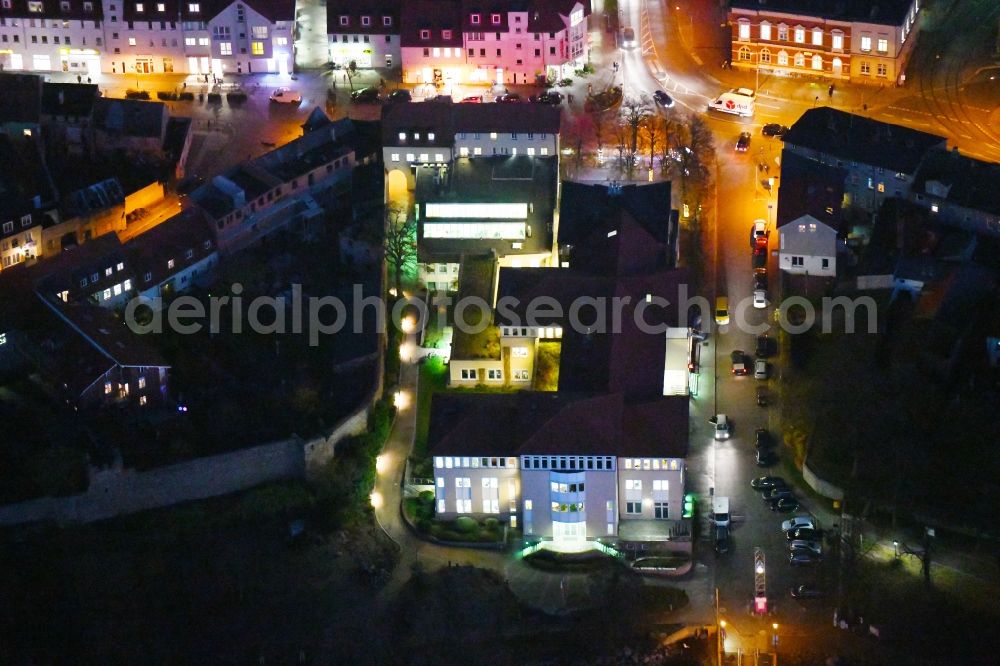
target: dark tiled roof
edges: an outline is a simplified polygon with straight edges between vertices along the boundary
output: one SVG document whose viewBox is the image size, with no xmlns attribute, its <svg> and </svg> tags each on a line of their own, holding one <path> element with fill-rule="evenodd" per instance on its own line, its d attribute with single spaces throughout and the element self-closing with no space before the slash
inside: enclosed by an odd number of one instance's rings
<svg viewBox="0 0 1000 666">
<path fill-rule="evenodd" d="M 170 367 L 159 352 L 144 338 L 132 332 L 121 319 L 108 309 L 84 303 L 63 303 L 59 301 L 49 301 L 52 305 L 92 346 L 119 365 L 125 366 Z"/>
<path fill-rule="evenodd" d="M 855 20 L 870 23 L 889 25 L 901 25 L 913 0 L 765 0 L 731 0 L 730 7 L 755 10 L 768 13 L 779 13 L 850 21 Z"/>
<path fill-rule="evenodd" d="M 628 457 L 686 457 L 688 446 L 688 400 L 687 396 L 658 398 L 647 402 L 628 404 L 620 394 L 557 393 L 524 391 L 506 395 L 437 393 L 433 397 L 428 441 L 430 452 L 435 455 L 506 456 L 533 455 L 606 455 Z"/>
<path fill-rule="evenodd" d="M 291 21 L 295 19 L 294 6 L 294 0 L 203 0 L 193 3 L 186 0 L 181 0 L 180 5 L 180 13 L 183 20 L 190 21 L 202 21 L 207 22 L 229 7 L 235 2 L 239 1 L 247 5 L 272 22 L 281 21 Z M 193 12 L 189 9 L 191 4 L 196 4 L 200 7 L 198 12 Z"/>
<path fill-rule="evenodd" d="M 161 102 L 138 100 L 99 98 L 94 102 L 93 118 L 94 126 L 110 133 L 127 136 L 151 138 L 164 136 L 164 122 L 167 116 L 166 105 Z"/>
<path fill-rule="evenodd" d="M 102 0 L 91 0 L 91 11 L 84 11 L 84 0 L 68 0 L 69 8 L 64 10 L 62 6 L 63 2 L 54 0 L 45 0 L 42 5 L 42 12 L 28 12 L 28 0 L 13 0 L 9 9 L 0 6 L 0 17 L 12 17 L 28 19 L 48 18 L 59 19 L 88 20 L 103 20 L 103 5 Z"/>
<path fill-rule="evenodd" d="M 327 0 L 327 34 L 400 34 L 400 6 L 403 0 Z M 349 26 L 342 26 L 340 22 L 340 16 L 349 16 Z M 362 25 L 361 16 L 370 16 L 370 26 Z M 387 16 L 391 18 L 391 26 L 385 26 L 382 19 Z"/>
<path fill-rule="evenodd" d="M 822 164 L 785 150 L 782 155 L 782 165 L 780 184 L 778 194 L 777 227 L 780 227 L 807 214 L 841 232 L 844 185 L 847 173 L 844 169 Z"/>
<path fill-rule="evenodd" d="M 1000 164 L 983 162 L 959 154 L 957 150 L 948 151 L 935 150 L 928 153 L 918 169 L 914 180 L 913 191 L 919 193 L 929 193 L 926 188 L 928 181 L 936 181 L 948 188 L 945 200 L 956 205 L 969 209 L 1000 215 Z"/>
<path fill-rule="evenodd" d="M 65 116 L 88 117 L 91 113 L 95 101 L 98 97 L 98 86 L 94 84 L 56 83 L 42 83 L 41 113 L 50 116 Z"/>
<path fill-rule="evenodd" d="M 0 133 L 0 225 L 16 217 L 14 233 L 20 229 L 19 217 L 30 212 L 37 214 L 42 212 L 35 207 L 35 197 L 43 207 L 53 202 L 55 194 L 48 172 L 42 158 L 41 137 L 12 137 Z M 16 164 L 16 168 L 9 167 Z"/>
<path fill-rule="evenodd" d="M 198 208 L 189 208 L 134 238 L 125 245 L 135 275 L 134 286 L 141 291 L 161 282 L 195 264 L 215 252 L 214 238 L 207 218 Z M 174 262 L 174 268 L 167 268 L 170 259 Z M 151 280 L 144 279 L 148 273 Z M 191 257 L 186 256 L 190 250 Z"/>
<path fill-rule="evenodd" d="M 558 32 L 567 26 L 571 11 L 578 2 L 583 6 L 585 17 L 591 15 L 591 0 L 534 0 L 531 4 L 532 9 L 529 14 L 529 32 Z M 567 17 L 565 22 L 562 17 Z"/>
<path fill-rule="evenodd" d="M 33 74 L 3 73 L 0 77 L 0 123 L 37 123 L 39 119 L 40 104 L 42 93 L 41 77 Z"/>
<path fill-rule="evenodd" d="M 126 195 L 117 179 L 111 178 L 71 192 L 64 201 L 63 208 L 65 213 L 70 216 L 83 215 L 93 212 L 103 210 L 115 205 L 119 205 L 124 203 Z"/>
<path fill-rule="evenodd" d="M 402 5 L 401 18 L 401 36 L 400 41 L 401 47 L 463 47 L 463 35 L 461 25 L 461 10 L 458 0 L 408 0 Z M 430 30 L 429 39 L 420 39 L 421 30 Z M 446 40 L 443 36 L 443 30 L 451 30 L 451 38 Z"/>
<path fill-rule="evenodd" d="M 564 248 L 572 266 L 585 265 L 590 272 L 619 275 L 643 272 L 672 265 L 673 261 L 672 247 L 676 241 L 677 227 L 671 212 L 670 183 L 622 186 L 618 194 L 613 193 L 608 186 L 564 182 L 560 206 L 559 245 Z"/>
<path fill-rule="evenodd" d="M 179 159 L 183 151 L 183 147 L 187 139 L 188 134 L 191 130 L 193 120 L 189 117 L 183 117 L 173 116 L 168 119 L 164 140 L 163 148 L 165 152 L 171 156 L 174 161 Z"/>
<path fill-rule="evenodd" d="M 845 162 L 854 162 L 888 169 L 892 173 L 913 174 L 925 153 L 931 148 L 944 145 L 947 140 L 943 137 L 849 113 L 828 107 L 808 109 L 783 137 L 784 143 L 804 148 L 835 157 Z"/>
<path fill-rule="evenodd" d="M 84 299 L 92 294 L 122 282 L 123 277 L 131 277 L 133 273 L 116 233 L 100 236 L 81 245 L 71 246 L 59 254 L 39 262 L 30 268 L 35 279 L 38 291 L 46 298 L 53 298 L 62 291 L 68 291 L 68 301 Z M 118 263 L 125 263 L 122 271 L 117 270 Z M 105 275 L 108 268 L 112 269 L 111 275 Z M 98 279 L 95 283 L 92 278 L 96 274 Z M 85 280 L 87 285 L 81 286 Z"/>
<path fill-rule="evenodd" d="M 122 0 L 122 21 L 177 21 L 179 14 L 179 0 L 127 0 Z M 158 6 L 163 5 L 163 11 L 159 11 Z M 142 12 L 137 10 L 141 4 Z"/>
<path fill-rule="evenodd" d="M 434 145 L 449 146 L 453 144 L 455 133 L 496 132 L 502 133 L 521 132 L 556 134 L 560 131 L 560 109 L 548 105 L 536 104 L 478 104 L 410 102 L 387 105 L 382 109 L 383 144 L 387 146 L 400 145 L 398 134 L 402 132 L 410 133 L 414 129 L 436 132 Z"/>
<path fill-rule="evenodd" d="M 507 297 L 508 310 L 498 309 L 495 315 L 497 325 L 560 325 L 563 329 L 559 376 L 559 390 L 622 393 L 630 400 L 662 395 L 666 342 L 663 333 L 642 332 L 635 321 L 636 306 L 642 302 L 644 320 L 652 327 L 659 325 L 676 326 L 679 320 L 677 309 L 680 285 L 686 282 L 688 272 L 676 269 L 659 271 L 648 275 L 625 277 L 596 276 L 572 269 L 540 268 L 501 268 L 499 277 L 498 299 Z M 602 330 L 587 330 L 573 325 L 569 312 L 574 302 L 584 303 L 582 299 L 604 299 L 589 301 L 601 304 L 602 318 L 608 325 Z M 542 318 L 536 322 L 528 322 L 528 309 L 531 303 L 541 304 L 540 297 L 554 299 L 562 313 L 562 317 Z M 595 306 L 585 305 L 575 315 L 581 325 L 596 324 Z M 615 306 L 612 297 L 621 298 L 621 327 L 616 331 L 613 326 Z M 644 303 L 648 295 L 664 298 L 670 303 L 666 308 Z"/>
</svg>

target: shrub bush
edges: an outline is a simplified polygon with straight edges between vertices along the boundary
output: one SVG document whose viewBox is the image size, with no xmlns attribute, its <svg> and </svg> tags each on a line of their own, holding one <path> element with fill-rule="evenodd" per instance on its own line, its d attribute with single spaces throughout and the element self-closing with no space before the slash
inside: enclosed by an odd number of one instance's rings
<svg viewBox="0 0 1000 666">
<path fill-rule="evenodd" d="M 473 518 L 466 516 L 460 516 L 453 521 L 454 529 L 458 532 L 465 534 L 471 533 L 479 527 L 478 522 Z"/>
<path fill-rule="evenodd" d="M 194 92 L 181 92 L 178 96 L 179 101 L 194 101 Z"/>
<path fill-rule="evenodd" d="M 566 87 L 572 85 L 574 79 L 570 78 L 564 78 L 560 80 L 559 79 L 558 85 L 562 87 Z"/>
<path fill-rule="evenodd" d="M 222 95 L 219 93 L 208 93 L 207 98 L 209 103 L 221 104 L 222 99 Z"/>
<path fill-rule="evenodd" d="M 237 103 L 236 104 L 245 102 L 247 99 L 246 93 L 240 92 L 231 92 L 226 95 L 227 102 L 231 104 Z"/>
<path fill-rule="evenodd" d="M 499 525 L 499 521 L 495 518 L 487 518 L 484 522 L 484 529 L 491 531 L 496 531 Z"/>
</svg>

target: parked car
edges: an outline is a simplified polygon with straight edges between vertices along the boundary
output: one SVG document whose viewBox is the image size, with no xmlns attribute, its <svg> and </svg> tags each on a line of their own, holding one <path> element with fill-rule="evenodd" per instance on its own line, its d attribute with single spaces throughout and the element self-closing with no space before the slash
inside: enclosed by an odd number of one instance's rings
<svg viewBox="0 0 1000 666">
<path fill-rule="evenodd" d="M 763 136 L 772 137 L 782 137 L 787 132 L 789 128 L 783 125 L 775 123 L 768 123 L 763 126 L 761 132 Z"/>
<path fill-rule="evenodd" d="M 756 309 L 763 309 L 767 307 L 767 301 L 766 292 L 761 289 L 755 289 L 753 292 L 753 307 Z"/>
<path fill-rule="evenodd" d="M 462 99 L 460 103 L 483 103 L 483 95 L 475 95 L 473 96 L 469 96 Z"/>
<path fill-rule="evenodd" d="M 731 354 L 732 368 L 732 374 L 738 376 L 744 376 L 749 374 L 749 369 L 747 361 L 747 357 L 742 350 L 733 350 Z"/>
<path fill-rule="evenodd" d="M 708 420 L 715 426 L 714 433 L 714 438 L 717 440 L 724 440 L 730 438 L 732 431 L 732 424 L 729 420 L 726 414 L 717 414 Z"/>
<path fill-rule="evenodd" d="M 756 402 L 758 406 L 764 407 L 768 406 L 769 402 L 769 395 L 766 387 L 758 386 L 756 390 Z"/>
<path fill-rule="evenodd" d="M 537 103 L 553 105 L 559 105 L 563 100 L 563 94 L 554 90 L 550 90 L 537 95 L 531 95 L 528 100 L 533 103 Z"/>
<path fill-rule="evenodd" d="M 771 355 L 772 347 L 772 339 L 767 334 L 763 334 L 756 337 L 755 346 L 755 355 L 760 358 L 766 358 Z"/>
<path fill-rule="evenodd" d="M 728 308 L 728 298 L 725 296 L 719 296 L 716 298 L 715 311 L 715 321 L 717 325 L 722 326 L 728 325 L 730 322 L 730 318 Z"/>
<path fill-rule="evenodd" d="M 654 101 L 660 106 L 666 108 L 672 108 L 674 105 L 674 101 L 664 90 L 656 90 L 653 94 Z"/>
<path fill-rule="evenodd" d="M 270 101 L 275 103 L 290 104 L 300 104 L 302 100 L 301 94 L 297 91 L 282 87 L 283 88 L 277 88 L 269 97 Z"/>
<path fill-rule="evenodd" d="M 729 529 L 728 526 L 716 524 L 714 528 L 714 549 L 717 554 L 724 554 L 729 551 L 730 541 Z"/>
<path fill-rule="evenodd" d="M 769 432 L 766 428 L 761 427 L 756 429 L 755 434 L 755 448 L 759 449 L 773 446 L 774 442 Z"/>
<path fill-rule="evenodd" d="M 800 506 L 799 502 L 793 498 L 780 499 L 778 502 L 772 504 L 770 508 L 773 511 L 784 513 L 791 512 L 799 510 Z"/>
<path fill-rule="evenodd" d="M 812 528 L 800 527 L 792 529 L 786 531 L 786 539 L 789 541 L 801 540 L 814 541 L 819 541 L 822 537 L 822 531 Z"/>
<path fill-rule="evenodd" d="M 819 598 L 825 596 L 825 592 L 821 588 L 814 584 L 801 584 L 791 588 L 791 596 L 795 598 Z"/>
<path fill-rule="evenodd" d="M 495 102 L 500 103 L 519 103 L 523 100 L 520 95 L 516 93 L 508 93 L 495 97 Z"/>
<path fill-rule="evenodd" d="M 822 545 L 819 541 L 799 540 L 794 540 L 788 544 L 790 551 L 803 550 L 807 551 L 818 557 L 822 555 Z"/>
<path fill-rule="evenodd" d="M 774 465 L 777 461 L 777 455 L 768 449 L 758 449 L 755 456 L 756 464 L 760 467 L 768 467 Z"/>
<path fill-rule="evenodd" d="M 412 98 L 410 91 L 405 89 L 397 89 L 389 93 L 387 99 L 390 102 L 410 102 Z"/>
<path fill-rule="evenodd" d="M 768 287 L 767 268 L 758 268 L 754 270 L 754 289 L 761 289 L 766 290 Z"/>
<path fill-rule="evenodd" d="M 751 488 L 758 490 L 764 490 L 779 487 L 786 487 L 787 485 L 785 481 L 782 477 L 772 476 L 764 476 L 751 480 Z"/>
<path fill-rule="evenodd" d="M 811 565 L 818 561 L 817 558 L 815 558 L 807 552 L 803 551 L 797 551 L 789 554 L 789 563 L 794 566 Z"/>
<path fill-rule="evenodd" d="M 776 488 L 768 491 L 764 491 L 762 499 L 767 502 L 773 503 L 783 499 L 789 499 L 794 498 L 794 494 L 792 490 L 788 488 Z"/>
<path fill-rule="evenodd" d="M 767 250 L 755 249 L 752 255 L 752 266 L 755 270 L 762 269 L 766 269 L 767 263 Z"/>
<path fill-rule="evenodd" d="M 352 102 L 359 103 L 365 103 L 370 104 L 379 103 L 381 100 L 378 89 L 373 87 L 367 87 L 351 93 Z"/>
<path fill-rule="evenodd" d="M 782 522 L 781 529 L 786 532 L 792 529 L 803 528 L 816 529 L 814 519 L 810 516 L 797 516 Z"/>
<path fill-rule="evenodd" d="M 758 358 L 754 364 L 754 378 L 760 380 L 767 380 L 769 376 L 769 366 L 766 360 Z"/>
<path fill-rule="evenodd" d="M 750 146 L 751 136 L 749 132 L 742 132 L 739 136 L 735 148 L 736 152 L 747 152 Z"/>
</svg>

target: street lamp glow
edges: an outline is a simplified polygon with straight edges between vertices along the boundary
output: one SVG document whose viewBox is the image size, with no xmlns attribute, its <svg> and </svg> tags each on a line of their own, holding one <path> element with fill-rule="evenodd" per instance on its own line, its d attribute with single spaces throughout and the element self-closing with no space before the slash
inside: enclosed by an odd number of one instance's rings
<svg viewBox="0 0 1000 666">
<path fill-rule="evenodd" d="M 377 509 L 381 507 L 383 503 L 382 495 L 376 491 L 373 491 L 370 496 L 370 503 L 372 507 Z"/>
<path fill-rule="evenodd" d="M 755 569 L 757 574 L 764 574 L 765 572 L 765 568 L 763 564 L 757 564 L 759 565 Z"/>
<path fill-rule="evenodd" d="M 409 397 L 405 392 L 401 391 L 397 391 L 394 395 L 393 401 L 394 405 L 397 409 L 402 409 L 406 407 L 409 403 Z"/>
<path fill-rule="evenodd" d="M 405 362 L 407 362 L 411 360 L 415 349 L 414 348 L 415 346 L 411 343 L 405 343 L 400 346 L 400 359 Z"/>
<path fill-rule="evenodd" d="M 726 626 L 726 621 L 724 620 L 720 620 L 720 627 L 724 629 Z"/>
<path fill-rule="evenodd" d="M 381 455 L 376 457 L 376 465 L 375 463 L 376 472 L 380 474 L 386 470 L 388 462 L 385 455 Z"/>
<path fill-rule="evenodd" d="M 779 623 L 773 623 L 772 626 L 773 630 L 777 630 L 779 625 L 777 624 Z"/>
<path fill-rule="evenodd" d="M 415 328 L 415 323 L 412 317 L 405 317 L 401 322 L 401 328 L 404 333 L 408 334 L 413 332 Z"/>
</svg>

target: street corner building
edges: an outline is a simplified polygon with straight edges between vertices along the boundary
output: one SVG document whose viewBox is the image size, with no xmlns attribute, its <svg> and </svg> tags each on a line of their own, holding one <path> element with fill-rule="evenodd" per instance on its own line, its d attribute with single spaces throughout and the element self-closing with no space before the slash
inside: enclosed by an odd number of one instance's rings
<svg viewBox="0 0 1000 666">
<path fill-rule="evenodd" d="M 808 2 L 797 0 L 731 0 L 729 14 L 732 50 L 731 61 L 735 68 L 753 68 L 783 76 L 821 76 L 829 79 L 874 84 L 905 84 L 906 66 L 914 47 L 924 2 L 919 0 L 815 0 Z"/>
</svg>

